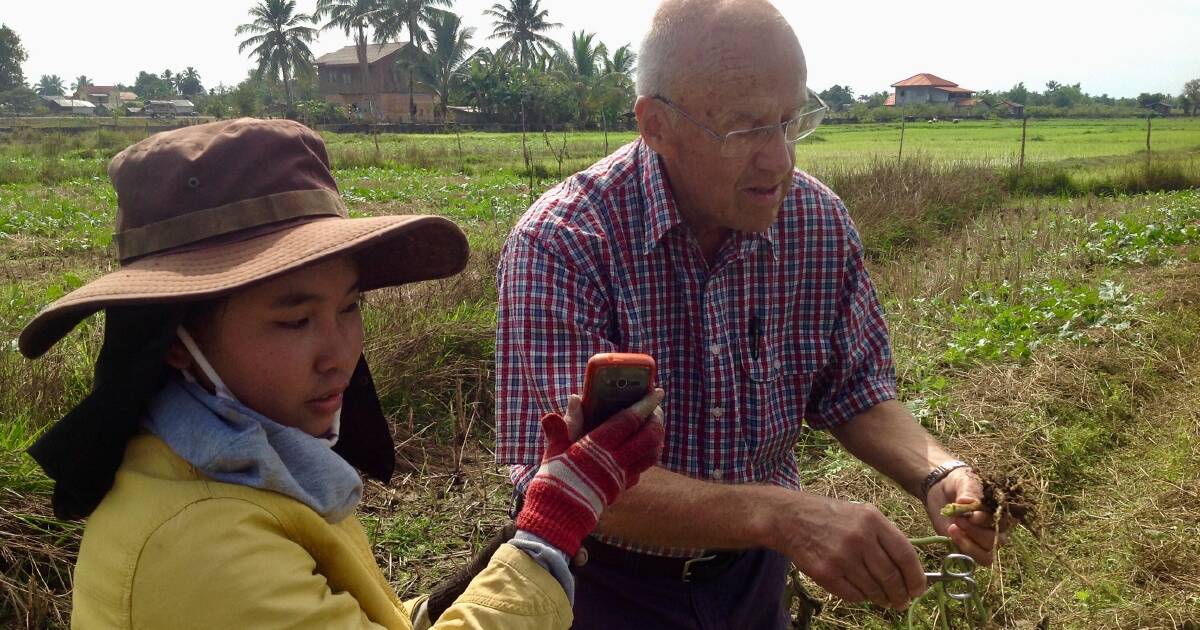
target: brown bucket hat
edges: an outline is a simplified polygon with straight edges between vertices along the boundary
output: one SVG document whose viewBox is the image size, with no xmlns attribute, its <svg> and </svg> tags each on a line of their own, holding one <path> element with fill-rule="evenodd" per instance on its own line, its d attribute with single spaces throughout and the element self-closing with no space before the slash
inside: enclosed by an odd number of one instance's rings
<svg viewBox="0 0 1200 630">
<path fill-rule="evenodd" d="M 122 151 L 111 161 L 108 172 L 118 196 L 115 240 L 121 269 L 98 278 L 47 306 L 20 332 L 18 349 L 29 358 L 41 356 L 83 319 L 101 309 L 119 305 L 184 302 L 212 298 L 334 256 L 351 254 L 359 263 L 361 291 L 453 275 L 464 269 L 469 251 L 464 233 L 452 222 L 442 217 L 414 215 L 350 219 L 331 173 L 325 145 L 318 134 L 295 121 L 244 119 L 199 125 L 157 134 Z"/>
</svg>

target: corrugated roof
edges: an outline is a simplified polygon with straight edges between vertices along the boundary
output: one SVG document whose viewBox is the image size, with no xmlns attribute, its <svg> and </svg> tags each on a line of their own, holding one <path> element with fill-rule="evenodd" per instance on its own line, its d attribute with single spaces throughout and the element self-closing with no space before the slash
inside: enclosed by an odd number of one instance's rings
<svg viewBox="0 0 1200 630">
<path fill-rule="evenodd" d="M 316 59 L 315 64 L 321 66 L 357 65 L 359 63 L 355 46 L 346 46 L 336 51 L 323 55 Z M 372 64 L 408 45 L 407 43 L 367 44 L 367 63 Z"/>
<path fill-rule="evenodd" d="M 939 86 L 952 87 L 958 86 L 957 84 L 928 73 L 920 73 L 899 82 L 892 84 L 892 87 L 907 87 L 928 86 L 941 87 Z"/>
<path fill-rule="evenodd" d="M 73 99 L 61 96 L 42 96 L 42 99 L 54 103 L 60 107 L 68 108 L 69 107 L 81 107 L 92 108 L 95 106 L 90 101 Z"/>
</svg>

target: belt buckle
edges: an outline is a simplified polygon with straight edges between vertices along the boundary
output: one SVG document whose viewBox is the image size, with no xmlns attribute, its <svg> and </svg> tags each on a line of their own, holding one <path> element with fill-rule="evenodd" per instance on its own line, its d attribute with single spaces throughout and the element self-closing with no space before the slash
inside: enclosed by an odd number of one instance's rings
<svg viewBox="0 0 1200 630">
<path fill-rule="evenodd" d="M 684 562 L 683 569 L 681 577 L 682 581 L 686 583 L 691 581 L 691 573 L 693 565 L 711 561 L 717 558 L 716 554 L 705 555 L 689 559 Z"/>
</svg>

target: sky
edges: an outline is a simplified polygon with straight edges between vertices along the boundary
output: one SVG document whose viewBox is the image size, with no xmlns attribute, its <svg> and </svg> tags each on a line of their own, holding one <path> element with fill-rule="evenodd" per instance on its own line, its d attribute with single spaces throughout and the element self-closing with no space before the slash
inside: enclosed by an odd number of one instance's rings
<svg viewBox="0 0 1200 630">
<path fill-rule="evenodd" d="M 1142 92 L 1180 93 L 1184 81 L 1200 77 L 1200 0 L 1052 0 L 999 2 L 930 0 L 915 3 L 890 0 L 821 1 L 773 0 L 797 31 L 807 57 L 810 86 L 820 91 L 834 84 L 849 85 L 856 95 L 890 90 L 889 85 L 921 72 L 932 73 L 971 89 L 1002 91 L 1022 81 L 1030 90 L 1043 91 L 1046 82 L 1077 83 L 1092 95 L 1135 96 Z M 29 55 L 23 67 L 27 81 L 35 83 L 42 74 L 59 74 L 67 87 L 82 73 L 98 84 L 133 83 L 139 70 L 156 72 L 196 67 L 205 87 L 238 84 L 254 64 L 237 50 L 236 26 L 250 20 L 246 12 L 255 0 L 192 0 L 157 2 L 142 0 L 56 0 L 44 3 L 25 0 L 0 0 L 0 22 L 16 31 Z M 541 0 L 552 21 L 563 24 L 550 35 L 565 43 L 573 31 L 588 30 L 611 49 L 633 42 L 635 50 L 647 28 L 656 3 L 649 0 Z M 476 32 L 472 44 L 494 48 L 491 20 L 482 11 L 498 0 L 455 0 L 453 8 Z M 317 56 L 351 43 L 342 32 L 324 31 L 311 48 Z M 312 11 L 317 0 L 298 0 L 299 11 Z"/>
</svg>

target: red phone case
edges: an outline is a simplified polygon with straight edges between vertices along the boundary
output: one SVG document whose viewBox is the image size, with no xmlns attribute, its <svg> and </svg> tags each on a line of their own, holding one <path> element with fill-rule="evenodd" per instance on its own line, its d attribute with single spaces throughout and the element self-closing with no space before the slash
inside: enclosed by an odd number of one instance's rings
<svg viewBox="0 0 1200 630">
<path fill-rule="evenodd" d="M 585 375 L 583 401 L 583 410 L 586 430 L 590 430 L 615 414 L 641 399 L 652 390 L 655 384 L 656 363 L 650 355 L 635 353 L 599 353 L 589 359 Z"/>
</svg>

